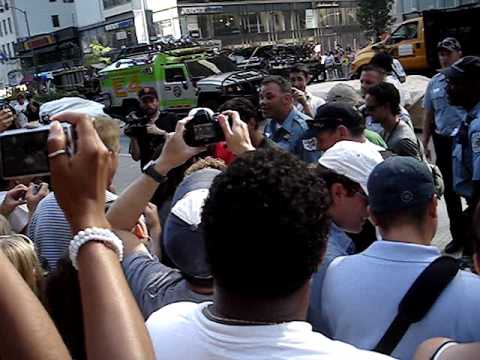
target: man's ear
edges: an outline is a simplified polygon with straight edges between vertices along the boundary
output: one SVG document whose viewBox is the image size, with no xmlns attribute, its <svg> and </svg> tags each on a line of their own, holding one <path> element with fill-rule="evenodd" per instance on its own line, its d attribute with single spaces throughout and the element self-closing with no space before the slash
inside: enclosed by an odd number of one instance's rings
<svg viewBox="0 0 480 360">
<path fill-rule="evenodd" d="M 335 202 L 335 199 L 338 203 L 338 199 L 340 199 L 346 196 L 347 193 L 346 190 L 342 184 L 338 183 L 333 183 L 330 189 L 330 194 L 333 201 Z"/>
<path fill-rule="evenodd" d="M 369 218 L 371 221 L 373 225 L 377 226 L 377 220 L 375 216 L 371 210 L 370 206 L 367 206 L 367 211 Z"/>
<path fill-rule="evenodd" d="M 433 218 L 435 219 L 438 218 L 437 205 L 438 207 L 438 201 L 436 196 L 434 196 L 430 202 L 428 206 L 428 215 Z"/>
<path fill-rule="evenodd" d="M 349 137 L 350 133 L 349 131 L 344 125 L 340 125 L 337 129 L 342 139 L 343 138 Z"/>
</svg>

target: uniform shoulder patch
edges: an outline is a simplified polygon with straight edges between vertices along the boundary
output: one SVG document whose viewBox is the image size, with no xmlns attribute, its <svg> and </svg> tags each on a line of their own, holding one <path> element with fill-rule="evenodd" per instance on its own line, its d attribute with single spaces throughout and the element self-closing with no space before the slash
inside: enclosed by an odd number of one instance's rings
<svg viewBox="0 0 480 360">
<path fill-rule="evenodd" d="M 475 153 L 479 153 L 480 151 L 480 132 L 476 132 L 471 135 L 471 141 L 472 151 Z"/>
<path fill-rule="evenodd" d="M 304 149 L 308 151 L 316 151 L 317 149 L 317 139 L 315 138 L 309 138 L 311 139 L 306 139 L 302 140 Z"/>
</svg>

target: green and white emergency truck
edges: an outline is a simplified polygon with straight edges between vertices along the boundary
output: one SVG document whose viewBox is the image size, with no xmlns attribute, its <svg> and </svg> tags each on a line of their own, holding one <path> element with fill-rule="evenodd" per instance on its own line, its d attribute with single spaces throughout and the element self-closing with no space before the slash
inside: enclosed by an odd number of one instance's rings
<svg viewBox="0 0 480 360">
<path fill-rule="evenodd" d="M 139 104 L 137 94 L 142 87 L 152 86 L 157 90 L 159 97 L 160 109 L 181 112 L 186 112 L 198 106 L 207 106 L 214 107 L 226 95 L 232 92 L 232 89 L 239 89 L 245 87 L 238 83 L 247 83 L 253 79 L 258 82 L 263 78 L 263 74 L 242 74 L 247 72 L 237 72 L 234 63 L 224 56 L 211 57 L 204 49 L 195 47 L 135 55 L 118 60 L 99 72 L 103 97 L 106 101 L 106 105 L 116 109 L 121 109 L 122 113 L 127 113 L 137 108 Z"/>
</svg>

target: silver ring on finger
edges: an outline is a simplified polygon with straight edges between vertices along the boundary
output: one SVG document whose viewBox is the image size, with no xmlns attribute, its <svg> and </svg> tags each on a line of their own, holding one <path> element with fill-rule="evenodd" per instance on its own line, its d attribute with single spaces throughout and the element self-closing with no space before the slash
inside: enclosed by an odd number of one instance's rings
<svg viewBox="0 0 480 360">
<path fill-rule="evenodd" d="M 49 154 L 48 153 L 48 158 L 51 159 L 60 155 L 65 154 L 66 154 L 66 150 L 62 149 L 60 150 L 58 150 L 53 152 Z"/>
</svg>

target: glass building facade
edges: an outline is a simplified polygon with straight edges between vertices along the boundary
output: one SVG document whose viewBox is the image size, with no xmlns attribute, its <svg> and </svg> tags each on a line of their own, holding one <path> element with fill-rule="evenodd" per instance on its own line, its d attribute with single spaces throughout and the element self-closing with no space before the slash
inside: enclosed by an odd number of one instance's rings
<svg viewBox="0 0 480 360">
<path fill-rule="evenodd" d="M 335 1 L 331 0 L 319 1 L 286 1 L 282 0 L 272 1 L 239 0 L 235 1 L 190 1 L 178 0 L 178 13 L 181 32 L 203 40 L 221 40 L 224 46 L 231 46 L 258 43 L 320 41 L 328 48 L 333 48 L 337 42 L 347 46 L 355 47 L 359 42 L 363 41 L 362 32 L 356 21 L 356 9 L 358 5 L 358 1 Z"/>
</svg>

